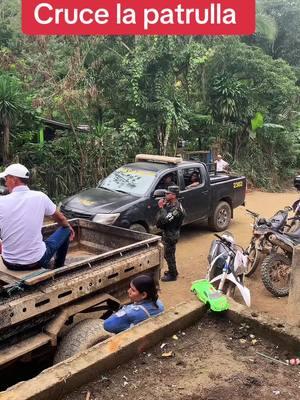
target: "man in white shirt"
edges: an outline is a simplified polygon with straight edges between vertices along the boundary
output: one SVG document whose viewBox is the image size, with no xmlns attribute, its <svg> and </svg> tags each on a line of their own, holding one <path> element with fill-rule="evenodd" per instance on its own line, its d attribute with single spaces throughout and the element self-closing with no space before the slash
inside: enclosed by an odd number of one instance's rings
<svg viewBox="0 0 300 400">
<path fill-rule="evenodd" d="M 40 268 L 47 268 L 52 257 L 55 255 L 54 267 L 58 268 L 64 265 L 69 243 L 75 236 L 73 229 L 63 214 L 57 209 L 55 204 L 42 192 L 30 190 L 28 186 L 29 176 L 29 172 L 27 168 L 20 164 L 11 164 L 0 174 L 0 178 L 4 178 L 9 194 L 0 197 L 0 250 L 4 264 L 8 269 L 17 270 L 32 270 Z M 61 226 L 44 242 L 41 231 L 45 215 L 49 216 Z"/>
<path fill-rule="evenodd" d="M 218 153 L 217 158 L 215 161 L 216 169 L 217 172 L 228 172 L 229 164 L 225 161 L 223 160 L 221 155 L 219 154 Z"/>
</svg>

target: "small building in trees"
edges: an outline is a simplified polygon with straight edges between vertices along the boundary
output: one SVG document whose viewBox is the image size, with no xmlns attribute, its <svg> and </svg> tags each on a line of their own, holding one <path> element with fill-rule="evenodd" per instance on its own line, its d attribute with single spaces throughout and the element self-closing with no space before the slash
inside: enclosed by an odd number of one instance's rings
<svg viewBox="0 0 300 400">
<path fill-rule="evenodd" d="M 46 141 L 50 141 L 54 140 L 56 136 L 58 131 L 72 131 L 74 128 L 77 132 L 81 132 L 86 133 L 90 132 L 90 127 L 87 125 L 79 125 L 75 127 L 70 124 L 64 123 L 57 121 L 45 118 L 38 118 L 41 122 L 41 127 L 38 133 L 38 141 L 39 143 L 43 143 Z"/>
</svg>

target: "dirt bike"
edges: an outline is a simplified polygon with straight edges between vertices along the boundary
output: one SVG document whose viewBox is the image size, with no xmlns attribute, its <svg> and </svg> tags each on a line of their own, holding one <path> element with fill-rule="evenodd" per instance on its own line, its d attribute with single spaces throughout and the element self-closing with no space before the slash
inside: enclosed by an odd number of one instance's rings
<svg viewBox="0 0 300 400">
<path fill-rule="evenodd" d="M 214 283 L 216 289 L 231 297 L 233 296 L 236 287 L 238 288 L 247 306 L 250 307 L 251 301 L 250 290 L 244 286 L 244 273 L 247 262 L 247 256 L 242 248 L 234 243 L 234 239 L 232 234 L 228 232 L 224 232 L 222 236 L 215 234 L 217 238 L 212 242 L 209 253 L 208 258 L 209 265 L 206 278 L 210 283 Z"/>
<path fill-rule="evenodd" d="M 293 251 L 294 247 L 300 244 L 300 229 L 298 226 L 298 229 L 292 232 L 286 232 L 282 233 L 278 232 L 269 232 L 266 239 L 274 246 L 281 250 L 281 252 L 274 252 L 265 258 L 261 266 L 261 276 L 263 284 L 270 293 L 277 297 L 287 296 L 289 293 L 289 284 L 291 271 Z M 299 217 L 292 218 L 299 221 Z"/>
<path fill-rule="evenodd" d="M 300 227 L 300 220 L 296 217 L 300 217 L 300 199 L 293 203 L 292 208 L 294 212 L 294 216 L 289 220 L 292 220 L 291 224 L 288 225 L 288 229 L 285 231 L 288 231 L 290 233 L 297 231 Z"/>
<path fill-rule="evenodd" d="M 293 203 L 292 208 L 294 212 L 294 217 L 299 217 L 300 215 L 300 198 Z M 300 222 L 299 218 L 294 218 L 289 230 L 290 233 L 293 232 L 297 231 L 300 226 Z M 300 189 L 300 175 L 294 177 L 294 186 L 297 190 L 299 193 Z"/>
<path fill-rule="evenodd" d="M 258 266 L 262 263 L 263 259 L 268 255 L 274 250 L 272 245 L 266 238 L 266 234 L 271 231 L 283 232 L 291 227 L 287 225 L 288 217 L 289 212 L 293 209 L 288 206 L 283 209 L 277 212 L 269 219 L 261 217 L 256 213 L 250 210 L 246 209 L 246 212 L 253 217 L 254 221 L 251 241 L 246 250 L 248 254 L 248 260 L 247 267 L 245 273 L 247 277 L 251 276 L 256 270 Z"/>
</svg>

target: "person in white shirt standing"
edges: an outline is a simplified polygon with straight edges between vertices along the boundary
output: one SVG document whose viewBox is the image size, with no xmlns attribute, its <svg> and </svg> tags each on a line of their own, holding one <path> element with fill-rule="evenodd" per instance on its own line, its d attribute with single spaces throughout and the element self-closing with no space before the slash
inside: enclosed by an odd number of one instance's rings
<svg viewBox="0 0 300 400">
<path fill-rule="evenodd" d="M 47 195 L 39 191 L 34 191 L 29 189 L 28 184 L 30 175 L 28 169 L 24 166 L 20 164 L 11 164 L 0 174 L 0 178 L 4 178 L 9 194 L 0 197 L 0 251 L 4 264 L 8 269 L 15 270 L 31 270 L 48 267 L 51 259 L 55 254 L 54 268 L 62 267 L 64 264 L 70 240 L 74 239 L 75 234 L 73 229 L 66 218 L 57 208 Z M 50 217 L 61 226 L 50 236 L 44 242 L 41 231 L 45 215 Z"/>
<path fill-rule="evenodd" d="M 216 171 L 219 172 L 228 172 L 229 166 L 229 164 L 225 161 L 223 160 L 221 155 L 219 153 L 215 161 Z"/>
</svg>

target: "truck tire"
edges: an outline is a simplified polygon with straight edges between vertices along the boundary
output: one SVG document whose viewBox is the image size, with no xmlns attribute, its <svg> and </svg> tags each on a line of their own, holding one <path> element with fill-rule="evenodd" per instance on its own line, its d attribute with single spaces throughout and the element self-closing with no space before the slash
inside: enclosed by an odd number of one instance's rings
<svg viewBox="0 0 300 400">
<path fill-rule="evenodd" d="M 275 253 L 266 257 L 262 264 L 261 269 L 261 275 L 262 281 L 266 289 L 272 294 L 277 297 L 283 297 L 289 295 L 289 282 L 291 267 L 291 259 L 282 254 Z M 275 284 L 280 280 L 280 274 L 286 281 L 285 287 L 279 287 Z M 280 268 L 283 264 L 284 269 L 281 273 Z M 282 275 L 285 274 L 285 276 Z"/>
<path fill-rule="evenodd" d="M 140 232 L 147 233 L 147 229 L 142 225 L 138 223 L 135 223 L 129 226 L 131 227 L 128 229 Z"/>
<path fill-rule="evenodd" d="M 87 319 L 77 323 L 62 339 L 57 349 L 56 353 L 54 357 L 54 364 L 61 362 L 74 355 L 82 351 L 86 350 L 94 345 L 103 341 L 112 335 L 110 333 L 105 331 L 103 327 L 102 321 L 99 319 Z"/>
<path fill-rule="evenodd" d="M 209 217 L 208 222 L 209 227 L 214 231 L 218 232 L 223 231 L 227 229 L 230 223 L 232 214 L 230 205 L 225 201 L 221 201 L 217 206 L 214 211 L 213 216 Z"/>
</svg>

